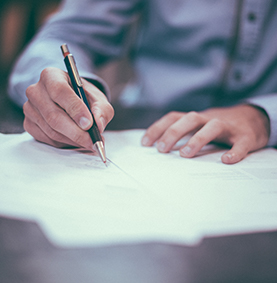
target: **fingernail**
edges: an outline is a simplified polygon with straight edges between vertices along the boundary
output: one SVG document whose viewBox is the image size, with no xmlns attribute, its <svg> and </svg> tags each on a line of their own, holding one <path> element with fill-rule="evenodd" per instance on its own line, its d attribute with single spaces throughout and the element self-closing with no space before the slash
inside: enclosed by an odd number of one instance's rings
<svg viewBox="0 0 277 283">
<path fill-rule="evenodd" d="M 86 129 L 90 126 L 91 122 L 90 120 L 85 117 L 81 117 L 79 121 L 79 124 L 81 128 L 85 130 Z"/>
<path fill-rule="evenodd" d="M 143 137 L 141 142 L 143 146 L 147 146 L 149 143 L 149 138 L 146 136 Z"/>
<path fill-rule="evenodd" d="M 158 142 L 157 147 L 158 150 L 162 152 L 164 151 L 166 146 L 164 142 Z"/>
<path fill-rule="evenodd" d="M 232 159 L 233 155 L 231 154 L 225 154 L 225 158 L 226 158 L 230 160 Z"/>
<path fill-rule="evenodd" d="M 192 150 L 189 146 L 185 146 L 181 151 L 183 156 L 186 157 L 188 157 L 190 154 Z"/>
<path fill-rule="evenodd" d="M 222 157 L 222 161 L 225 163 L 228 163 L 232 161 L 234 155 L 229 153 L 226 153 L 228 154 L 224 154 Z"/>
</svg>

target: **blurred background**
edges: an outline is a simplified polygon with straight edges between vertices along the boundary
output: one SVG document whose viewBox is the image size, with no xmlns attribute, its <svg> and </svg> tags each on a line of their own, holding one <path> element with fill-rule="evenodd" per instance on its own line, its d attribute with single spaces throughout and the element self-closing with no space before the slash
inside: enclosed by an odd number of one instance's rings
<svg viewBox="0 0 277 283">
<path fill-rule="evenodd" d="M 23 128 L 22 124 L 23 118 L 22 110 L 15 105 L 8 99 L 6 90 L 7 88 L 8 78 L 12 67 L 17 57 L 39 28 L 50 15 L 55 12 L 59 4 L 60 0 L 0 0 L 0 132 L 5 133 L 22 132 Z"/>
<path fill-rule="evenodd" d="M 13 64 L 18 55 L 31 39 L 38 29 L 51 14 L 55 12 L 59 4 L 60 0 L 39 0 L 41 1 L 33 0 L 0 0 L 0 75 L 1 89 L 6 89 L 7 79 Z"/>
</svg>

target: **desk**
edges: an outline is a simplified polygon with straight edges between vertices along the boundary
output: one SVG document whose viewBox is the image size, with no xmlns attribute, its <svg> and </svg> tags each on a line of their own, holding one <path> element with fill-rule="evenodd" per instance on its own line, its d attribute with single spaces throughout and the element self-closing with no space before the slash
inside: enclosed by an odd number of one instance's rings
<svg viewBox="0 0 277 283">
<path fill-rule="evenodd" d="M 191 247 L 154 242 L 139 244 L 116 245 L 93 248 L 89 247 L 83 248 L 66 249 L 53 246 L 45 237 L 37 223 L 0 217 L 0 283 L 7 283 L 74 283 L 78 282 L 87 283 L 177 283 L 229 283 L 233 282 L 252 283 L 258 282 L 266 283 L 277 282 L 277 232 L 260 233 L 210 238 L 205 238 L 199 245 Z M 0 133 L 17 133 L 23 131 L 22 123 L 24 114 L 3 96 L 0 101 Z M 119 117 L 108 128 L 127 128 L 121 122 L 127 112 L 122 109 L 117 111 Z M 132 114 L 140 116 L 145 114 L 135 110 Z M 156 118 L 160 115 L 155 112 Z M 138 127 L 143 125 L 134 125 Z"/>
</svg>

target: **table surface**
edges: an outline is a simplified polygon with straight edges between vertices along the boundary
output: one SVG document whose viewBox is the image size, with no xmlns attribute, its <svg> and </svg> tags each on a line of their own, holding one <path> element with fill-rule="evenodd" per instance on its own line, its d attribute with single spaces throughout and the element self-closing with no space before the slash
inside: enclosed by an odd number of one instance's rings
<svg viewBox="0 0 277 283">
<path fill-rule="evenodd" d="M 196 246 L 175 245 L 156 242 L 138 244 L 114 245 L 108 246 L 65 249 L 53 246 L 44 235 L 37 223 L 0 217 L 0 283 L 74 283 L 78 282 L 87 283 L 91 282 L 96 283 L 215 283 L 235 282 L 250 283 L 277 282 L 277 231 L 271 232 L 208 238 L 204 238 L 202 242 Z M 3 94 L 0 98 L 0 133 L 18 133 L 23 132 L 23 114 L 21 110 L 8 100 Z M 130 111 L 116 110 L 117 118 L 108 129 L 124 129 L 132 125 L 126 122 L 126 115 L 130 115 Z M 137 122 L 139 116 L 141 119 L 144 114 L 137 110 L 131 112 Z M 146 114 L 146 120 L 148 124 L 162 113 L 155 113 L 154 117 L 148 119 Z M 133 124 L 134 128 L 146 126 L 141 124 Z"/>
</svg>

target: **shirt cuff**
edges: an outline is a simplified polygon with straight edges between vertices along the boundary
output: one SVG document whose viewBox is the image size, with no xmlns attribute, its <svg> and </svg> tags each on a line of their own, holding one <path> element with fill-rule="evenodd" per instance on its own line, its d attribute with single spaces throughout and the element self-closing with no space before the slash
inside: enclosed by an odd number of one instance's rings
<svg viewBox="0 0 277 283">
<path fill-rule="evenodd" d="M 103 79 L 96 75 L 92 73 L 86 72 L 80 72 L 80 76 L 82 77 L 91 83 L 95 86 L 102 92 L 104 93 L 109 101 L 110 103 L 111 99 L 111 93 L 109 88 L 107 84 Z"/>
<path fill-rule="evenodd" d="M 276 93 L 274 94 L 270 94 L 263 96 L 251 98 L 246 101 L 248 103 L 261 108 L 266 112 L 269 118 L 270 122 L 270 135 L 269 140 L 267 146 L 277 146 L 277 95 Z"/>
</svg>

